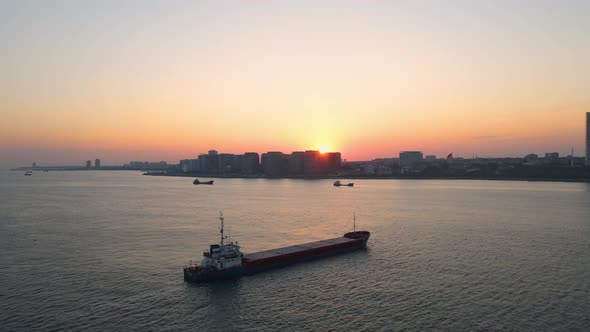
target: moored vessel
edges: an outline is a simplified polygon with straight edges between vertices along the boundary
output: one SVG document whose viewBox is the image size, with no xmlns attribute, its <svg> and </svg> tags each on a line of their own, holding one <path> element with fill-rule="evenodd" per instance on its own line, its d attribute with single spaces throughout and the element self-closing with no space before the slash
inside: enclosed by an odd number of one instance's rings
<svg viewBox="0 0 590 332">
<path fill-rule="evenodd" d="M 306 243 L 247 254 L 242 253 L 238 242 L 224 242 L 227 238 L 224 234 L 224 217 L 220 212 L 220 243 L 211 245 L 208 251 L 203 252 L 203 258 L 198 266 L 191 263 L 183 268 L 184 281 L 201 282 L 235 278 L 296 263 L 366 248 L 367 242 L 370 236 L 370 231 L 356 231 L 356 215 L 354 218 L 353 231 L 346 233 L 341 237 Z"/>
<path fill-rule="evenodd" d="M 338 187 L 343 186 L 353 187 L 354 185 L 354 183 L 349 183 L 345 184 L 343 183 L 339 180 L 338 180 L 334 182 L 333 185 Z"/>
</svg>

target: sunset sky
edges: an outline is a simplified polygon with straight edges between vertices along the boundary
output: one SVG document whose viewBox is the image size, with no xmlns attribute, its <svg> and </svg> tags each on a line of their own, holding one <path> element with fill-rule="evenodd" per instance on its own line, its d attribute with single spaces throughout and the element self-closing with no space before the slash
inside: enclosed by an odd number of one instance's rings
<svg viewBox="0 0 590 332">
<path fill-rule="evenodd" d="M 400 150 L 422 150 L 426 154 L 465 156 L 517 156 L 554 151 L 584 156 L 585 112 L 590 111 L 590 1 L 148 1 L 17 1 L 0 1 L 0 167 L 27 165 L 83 164 L 86 159 L 101 158 L 104 166 L 138 160 L 177 162 L 211 149 L 231 153 L 299 150 L 324 148 L 340 152 L 347 161 L 397 156 Z"/>
</svg>

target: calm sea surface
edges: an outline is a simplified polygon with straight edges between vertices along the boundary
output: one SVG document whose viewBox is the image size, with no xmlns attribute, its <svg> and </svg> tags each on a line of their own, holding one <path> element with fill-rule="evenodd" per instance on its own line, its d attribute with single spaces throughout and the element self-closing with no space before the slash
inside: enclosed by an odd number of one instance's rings
<svg viewBox="0 0 590 332">
<path fill-rule="evenodd" d="M 213 186 L 192 186 L 192 178 L 148 177 L 135 172 L 88 171 L 35 173 L 27 178 L 20 172 L 1 172 L 0 182 L 0 330 L 79 330 L 300 331 L 479 330 L 590 330 L 590 184 L 574 183 L 419 180 L 355 180 L 355 187 L 333 187 L 331 180 L 216 179 Z M 372 232 L 367 250 L 275 270 L 227 282 L 195 285 L 183 282 L 181 266 L 197 259 L 208 244 L 218 241 L 218 212 L 222 210 L 233 241 L 238 240 L 247 252 L 339 236 L 352 228 L 352 214 L 356 211 L 358 227 Z"/>
</svg>

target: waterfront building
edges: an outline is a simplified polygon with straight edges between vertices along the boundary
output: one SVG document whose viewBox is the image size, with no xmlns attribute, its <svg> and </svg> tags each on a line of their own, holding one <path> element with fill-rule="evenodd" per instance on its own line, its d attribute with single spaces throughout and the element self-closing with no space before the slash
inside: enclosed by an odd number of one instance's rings
<svg viewBox="0 0 590 332">
<path fill-rule="evenodd" d="M 242 173 L 247 174 L 254 174 L 258 173 L 260 167 L 260 163 L 259 154 L 254 152 L 247 152 L 242 156 L 241 169 Z"/>
<path fill-rule="evenodd" d="M 163 161 L 157 162 L 153 162 L 143 161 L 145 162 L 137 161 L 133 161 L 128 164 L 128 168 L 130 169 L 143 170 L 166 170 L 168 166 L 167 162 Z"/>
<path fill-rule="evenodd" d="M 139 170 L 146 168 L 147 164 L 147 162 L 134 161 L 130 161 L 132 162 L 129 162 L 129 168 L 134 169 L 141 169 Z"/>
<path fill-rule="evenodd" d="M 100 169 L 101 167 L 101 160 L 99 159 L 95 159 L 95 169 Z"/>
<path fill-rule="evenodd" d="M 436 161 L 436 156 L 434 155 L 428 155 L 426 156 L 425 156 L 424 160 L 430 162 Z"/>
<path fill-rule="evenodd" d="M 208 169 L 209 162 L 209 158 L 207 154 L 199 154 L 197 158 L 200 172 L 201 171 L 207 171 Z"/>
<path fill-rule="evenodd" d="M 288 171 L 289 161 L 288 156 L 280 152 L 275 151 L 262 154 L 261 158 L 261 162 L 264 174 L 267 176 L 274 177 L 282 176 L 286 175 Z"/>
<path fill-rule="evenodd" d="M 215 150 L 211 150 L 206 154 L 199 154 L 198 158 L 200 171 L 209 172 L 215 171 L 219 171 L 220 169 L 219 165 L 220 165 L 218 152 Z"/>
<path fill-rule="evenodd" d="M 322 155 L 327 160 L 325 161 L 326 165 L 326 170 L 329 171 L 335 171 L 341 168 L 341 154 L 338 152 L 329 152 Z"/>
<path fill-rule="evenodd" d="M 224 173 L 229 173 L 233 172 L 232 166 L 234 162 L 234 154 L 223 153 L 218 155 L 218 170 Z"/>
<path fill-rule="evenodd" d="M 558 159 L 559 157 L 559 153 L 557 152 L 552 152 L 548 153 L 545 153 L 545 159 L 554 160 Z"/>
<path fill-rule="evenodd" d="M 206 161 L 206 165 L 203 170 L 212 171 L 218 171 L 219 169 L 219 155 L 217 151 L 215 150 L 209 150 L 207 156 Z M 202 167 L 203 169 L 203 165 L 201 165 Z"/>
<path fill-rule="evenodd" d="M 237 173 L 241 172 L 242 168 L 242 155 L 233 155 L 233 157 L 231 163 L 231 172 L 233 173 Z"/>
<path fill-rule="evenodd" d="M 85 165 L 86 169 L 90 169 L 91 167 L 91 160 L 87 160 L 86 163 L 86 167 Z"/>
<path fill-rule="evenodd" d="M 316 150 L 306 150 L 304 153 L 304 176 L 314 176 L 321 175 L 322 171 L 321 159 L 320 157 L 321 153 Z"/>
<path fill-rule="evenodd" d="M 302 151 L 296 151 L 291 153 L 289 157 L 289 174 L 294 175 L 300 175 L 304 174 L 304 152 Z"/>
<path fill-rule="evenodd" d="M 189 159 L 183 159 L 182 161 L 181 159 L 179 163 L 181 171 L 184 173 L 188 173 L 191 171 L 190 168 L 190 164 L 191 160 Z"/>
<path fill-rule="evenodd" d="M 539 164 L 538 154 L 529 154 L 525 156 L 523 160 L 523 164 L 527 166 L 534 166 Z"/>
<path fill-rule="evenodd" d="M 399 153 L 400 167 L 411 167 L 423 161 L 423 152 L 419 151 L 402 151 Z"/>
<path fill-rule="evenodd" d="M 180 167 L 182 172 L 185 173 L 197 172 L 200 171 L 200 167 L 199 160 L 197 159 L 186 159 L 180 161 Z"/>
</svg>

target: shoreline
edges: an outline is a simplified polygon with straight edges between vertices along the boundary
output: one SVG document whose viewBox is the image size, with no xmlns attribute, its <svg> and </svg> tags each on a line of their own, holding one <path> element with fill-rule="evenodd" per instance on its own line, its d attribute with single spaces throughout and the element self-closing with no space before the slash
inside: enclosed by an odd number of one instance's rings
<svg viewBox="0 0 590 332">
<path fill-rule="evenodd" d="M 311 177 L 295 176 L 269 177 L 262 175 L 253 176 L 212 174 L 194 173 L 185 174 L 175 173 L 170 174 L 152 173 L 143 173 L 143 175 L 150 176 L 177 177 L 195 177 L 219 179 L 227 178 L 250 179 L 265 179 L 274 180 L 287 179 L 310 180 L 337 180 L 341 179 L 358 180 L 474 180 L 497 181 L 513 181 L 536 182 L 561 182 L 570 183 L 574 182 L 581 183 L 590 183 L 590 178 L 566 178 L 516 177 L 438 177 L 416 176 L 323 176 Z"/>
</svg>

